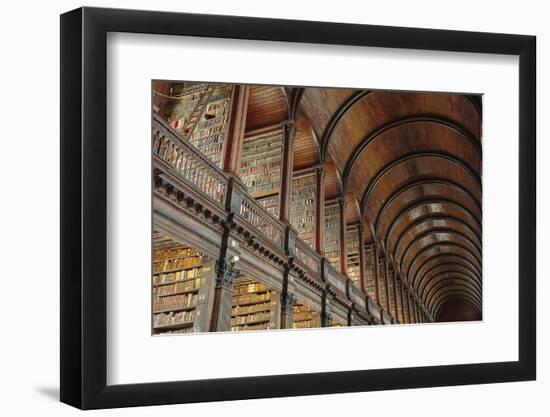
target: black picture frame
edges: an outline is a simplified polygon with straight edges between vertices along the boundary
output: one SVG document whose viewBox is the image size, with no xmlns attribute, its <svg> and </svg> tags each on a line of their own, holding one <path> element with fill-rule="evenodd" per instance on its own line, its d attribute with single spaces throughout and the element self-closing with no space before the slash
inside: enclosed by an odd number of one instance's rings
<svg viewBox="0 0 550 417">
<path fill-rule="evenodd" d="M 275 397 L 532 380 L 536 378 L 536 68 L 536 38 L 532 36 L 469 32 L 225 16 L 94 8 L 85 7 L 61 15 L 61 368 L 61 401 L 79 408 L 88 409 Z M 506 362 L 266 376 L 107 386 L 107 287 L 106 283 L 107 209 L 107 183 L 106 40 L 108 32 L 120 32 L 328 44 L 515 55 L 519 56 L 519 325 L 519 361 Z"/>
</svg>

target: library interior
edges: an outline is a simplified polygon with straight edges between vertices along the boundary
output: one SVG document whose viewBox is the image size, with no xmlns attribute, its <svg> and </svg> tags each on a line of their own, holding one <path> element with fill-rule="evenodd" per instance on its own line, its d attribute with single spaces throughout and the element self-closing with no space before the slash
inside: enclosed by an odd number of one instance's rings
<svg viewBox="0 0 550 417">
<path fill-rule="evenodd" d="M 156 80 L 152 82 L 152 334 L 264 330 L 468 321 L 482 320 L 481 97 L 467 94 L 364 90 L 349 88 L 295 87 Z"/>
</svg>

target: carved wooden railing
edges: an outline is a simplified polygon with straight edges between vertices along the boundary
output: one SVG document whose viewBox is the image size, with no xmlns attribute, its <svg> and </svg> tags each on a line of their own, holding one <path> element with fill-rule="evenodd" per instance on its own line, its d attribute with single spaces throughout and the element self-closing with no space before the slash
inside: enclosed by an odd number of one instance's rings
<svg viewBox="0 0 550 417">
<path fill-rule="evenodd" d="M 338 289 L 343 294 L 347 295 L 347 278 L 340 274 L 336 269 L 330 262 L 325 259 L 324 264 L 324 277 L 326 282 L 332 286 Z"/>
<path fill-rule="evenodd" d="M 295 258 L 314 273 L 319 276 L 321 271 L 321 257 L 306 243 L 302 240 L 296 237 L 295 244 Z"/>
<path fill-rule="evenodd" d="M 285 233 L 285 228 L 279 221 L 279 220 L 266 210 L 252 197 L 243 193 L 238 214 L 249 224 L 259 231 L 269 240 L 276 244 L 279 248 L 283 248 Z"/>
<path fill-rule="evenodd" d="M 176 174 L 179 179 L 197 189 L 217 203 L 218 205 L 223 206 L 227 195 L 228 185 L 228 178 L 221 170 L 190 143 L 180 138 L 179 135 L 160 118 L 155 117 L 153 121 L 153 155 L 168 165 Z"/>
<path fill-rule="evenodd" d="M 351 301 L 360 306 L 364 308 L 366 308 L 366 297 L 364 293 L 351 282 L 351 281 L 352 280 L 348 281 L 348 295 Z"/>
<path fill-rule="evenodd" d="M 358 306 L 364 308 L 379 319 L 381 314 L 380 308 L 362 292 L 357 287 L 347 288 L 351 284 L 347 278 L 331 265 L 327 259 L 323 258 L 306 243 L 298 237 L 296 231 L 289 226 L 282 225 L 279 220 L 258 203 L 237 180 L 231 178 L 221 170 L 218 166 L 205 156 L 190 143 L 181 137 L 163 120 L 155 115 L 153 122 L 153 155 L 161 169 L 168 170 L 179 180 L 195 191 L 199 192 L 209 199 L 220 208 L 234 213 L 246 223 L 261 233 L 265 239 L 295 258 L 296 262 L 300 264 L 317 277 L 324 281 Z M 385 315 L 382 320 L 387 322 L 389 316 Z"/>
</svg>

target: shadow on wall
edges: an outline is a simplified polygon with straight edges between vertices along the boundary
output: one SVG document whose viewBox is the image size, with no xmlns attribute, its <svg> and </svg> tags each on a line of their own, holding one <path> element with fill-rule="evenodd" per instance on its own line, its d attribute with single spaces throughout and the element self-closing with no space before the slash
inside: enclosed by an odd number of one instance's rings
<svg viewBox="0 0 550 417">
<path fill-rule="evenodd" d="M 60 391 L 59 387 L 55 386 L 56 387 L 52 386 L 48 387 L 36 387 L 36 391 L 46 397 L 54 401 L 58 402 L 60 397 Z"/>
</svg>

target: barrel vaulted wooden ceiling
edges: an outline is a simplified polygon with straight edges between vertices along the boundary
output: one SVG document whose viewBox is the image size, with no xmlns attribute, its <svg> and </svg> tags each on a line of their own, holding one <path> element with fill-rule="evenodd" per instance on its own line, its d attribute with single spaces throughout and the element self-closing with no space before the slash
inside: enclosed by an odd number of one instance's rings
<svg viewBox="0 0 550 417">
<path fill-rule="evenodd" d="M 481 317 L 482 268 L 481 213 L 482 183 L 481 109 L 479 97 L 455 94 L 394 92 L 328 88 L 288 88 L 264 86 L 251 86 L 248 107 L 247 130 L 278 123 L 290 117 L 295 119 L 297 129 L 294 142 L 294 171 L 301 171 L 323 164 L 326 168 L 325 193 L 327 200 L 344 197 L 346 201 L 346 221 L 348 225 L 364 222 L 365 242 L 377 242 L 402 279 L 408 280 L 425 305 L 436 317 L 442 312 L 442 320 L 460 314 Z"/>
</svg>

